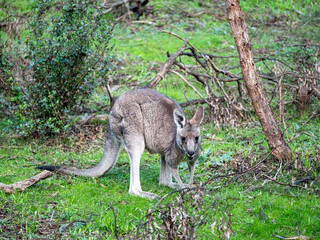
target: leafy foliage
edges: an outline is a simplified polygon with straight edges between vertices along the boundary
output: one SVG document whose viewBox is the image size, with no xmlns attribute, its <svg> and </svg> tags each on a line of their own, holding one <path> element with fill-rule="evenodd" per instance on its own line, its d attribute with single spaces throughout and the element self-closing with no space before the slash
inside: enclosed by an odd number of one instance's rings
<svg viewBox="0 0 320 240">
<path fill-rule="evenodd" d="M 43 0 L 38 0 L 34 8 L 35 14 L 29 25 L 30 31 L 25 42 L 26 48 L 26 58 L 29 62 L 28 66 L 23 69 L 23 82 L 17 85 L 17 78 L 11 88 L 17 90 L 12 99 L 15 106 L 16 118 L 8 120 L 8 123 L 18 127 L 20 135 L 31 134 L 50 134 L 59 132 L 67 126 L 70 121 L 64 116 L 76 103 L 88 97 L 99 83 L 103 82 L 109 69 L 110 53 L 109 41 L 111 37 L 113 28 L 108 18 L 101 14 L 96 2 L 84 1 L 63 1 L 61 10 L 50 15 L 50 7 L 53 1 Z"/>
<path fill-rule="evenodd" d="M 9 55 L 5 48 L 7 44 L 6 44 L 5 40 L 1 40 L 3 41 L 0 41 L 0 71 L 0 93 L 5 93 L 10 87 L 8 83 L 12 77 L 12 73 L 10 63 L 8 60 Z"/>
</svg>

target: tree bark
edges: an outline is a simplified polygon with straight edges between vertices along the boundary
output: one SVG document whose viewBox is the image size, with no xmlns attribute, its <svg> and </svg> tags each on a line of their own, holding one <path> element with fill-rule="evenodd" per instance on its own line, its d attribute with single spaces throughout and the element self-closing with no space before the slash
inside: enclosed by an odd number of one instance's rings
<svg viewBox="0 0 320 240">
<path fill-rule="evenodd" d="M 233 33 L 239 56 L 241 69 L 245 85 L 247 89 L 267 140 L 270 149 L 274 157 L 278 159 L 288 160 L 292 159 L 292 153 L 290 148 L 285 141 L 282 133 L 265 95 L 259 75 L 257 73 L 252 53 L 250 40 L 246 28 L 244 17 L 240 7 L 239 0 L 226 0 L 227 12 L 230 25 Z"/>
</svg>

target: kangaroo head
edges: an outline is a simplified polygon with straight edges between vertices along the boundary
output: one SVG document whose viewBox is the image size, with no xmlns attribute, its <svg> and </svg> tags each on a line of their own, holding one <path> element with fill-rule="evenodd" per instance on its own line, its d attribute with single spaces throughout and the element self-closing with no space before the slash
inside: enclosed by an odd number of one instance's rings
<svg viewBox="0 0 320 240">
<path fill-rule="evenodd" d="M 178 109 L 174 109 L 173 113 L 174 119 L 177 129 L 176 141 L 178 145 L 185 153 L 188 157 L 190 159 L 194 158 L 199 156 L 200 152 L 201 135 L 200 134 L 200 125 L 203 118 L 204 111 L 202 106 L 199 106 L 194 116 L 190 120 L 186 119 L 185 115 Z"/>
</svg>

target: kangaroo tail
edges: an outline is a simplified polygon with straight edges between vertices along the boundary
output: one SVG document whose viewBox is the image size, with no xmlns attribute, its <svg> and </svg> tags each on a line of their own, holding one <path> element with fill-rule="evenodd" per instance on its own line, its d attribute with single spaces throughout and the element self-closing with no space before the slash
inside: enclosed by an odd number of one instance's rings
<svg viewBox="0 0 320 240">
<path fill-rule="evenodd" d="M 103 175 L 113 168 L 118 158 L 119 150 L 120 152 L 121 143 L 115 136 L 111 130 L 109 126 L 103 155 L 98 165 L 88 169 L 84 169 L 68 168 L 61 166 L 41 166 L 37 167 L 37 169 L 46 170 L 57 172 L 68 175 L 73 175 L 91 177 L 99 177 Z"/>
</svg>

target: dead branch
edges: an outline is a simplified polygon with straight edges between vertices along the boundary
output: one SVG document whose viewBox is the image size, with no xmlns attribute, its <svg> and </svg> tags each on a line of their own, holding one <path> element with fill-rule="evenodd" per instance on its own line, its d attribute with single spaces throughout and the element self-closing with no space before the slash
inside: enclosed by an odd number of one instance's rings
<svg viewBox="0 0 320 240">
<path fill-rule="evenodd" d="M 219 138 L 215 138 L 203 136 L 202 138 L 213 141 L 223 141 L 223 139 Z"/>
<path fill-rule="evenodd" d="M 295 140 L 299 137 L 304 134 L 310 137 L 316 137 L 314 136 L 313 136 L 305 132 L 301 132 L 301 133 L 297 135 L 288 141 L 288 143 L 289 143 Z"/>
<path fill-rule="evenodd" d="M 101 13 L 104 14 L 105 14 L 110 12 L 119 7 L 128 3 L 128 2 L 132 2 L 132 0 L 131 1 L 125 0 L 121 1 L 115 3 L 104 5 L 101 6 L 107 9 Z"/>
<path fill-rule="evenodd" d="M 172 32 L 164 30 L 162 30 L 163 33 L 167 33 L 176 37 L 180 39 L 181 40 L 185 41 L 188 39 L 184 39 L 178 35 Z M 194 46 L 190 43 L 188 41 L 188 45 L 196 51 L 201 54 L 201 52 Z"/>
<path fill-rule="evenodd" d="M 114 218 L 115 224 L 114 222 L 115 226 L 115 236 L 117 240 L 119 240 L 117 226 L 117 216 L 115 212 L 114 207 L 113 207 L 111 202 L 109 200 L 109 208 L 111 209 L 114 216 Z"/>
<path fill-rule="evenodd" d="M 269 179 L 274 182 L 280 185 L 294 187 L 296 187 L 304 189 L 308 189 L 308 188 L 297 185 L 286 183 L 284 183 L 280 182 L 269 176 L 264 174 L 261 174 L 261 176 L 262 176 Z"/>
<path fill-rule="evenodd" d="M 210 99 L 206 98 L 208 99 L 199 99 L 189 100 L 186 102 L 180 103 L 180 105 L 182 108 L 192 105 L 203 104 L 207 102 L 208 101 L 210 101 Z M 225 102 L 225 98 L 223 97 L 218 97 L 214 99 L 216 100 L 214 101 L 219 102 Z"/>
<path fill-rule="evenodd" d="M 51 172 L 46 170 L 37 175 L 28 179 L 22 180 L 24 181 L 17 182 L 13 184 L 8 185 L 1 183 L 0 184 L 0 190 L 5 192 L 6 193 L 14 193 L 17 191 L 23 191 L 28 187 L 40 181 L 52 176 L 54 174 Z"/>
<path fill-rule="evenodd" d="M 282 78 L 280 78 L 278 83 L 279 91 L 279 122 L 280 124 L 282 120 L 284 115 L 283 105 L 282 90 Z"/>
<path fill-rule="evenodd" d="M 70 119 L 76 119 L 82 121 L 80 122 L 84 122 L 83 124 L 79 123 L 82 125 L 83 125 L 87 122 L 93 120 L 98 120 L 103 121 L 107 120 L 109 116 L 105 114 L 106 115 L 102 114 L 104 115 L 97 115 L 93 114 L 89 116 L 84 115 L 82 116 L 70 116 Z"/>
<path fill-rule="evenodd" d="M 212 73 L 212 79 L 219 87 L 223 92 L 223 93 L 225 96 L 225 97 L 229 102 L 232 106 L 244 120 L 247 120 L 243 114 L 241 112 L 239 108 L 235 105 L 234 104 L 233 102 L 226 92 L 224 88 L 220 83 L 218 78 Z M 212 67 L 213 67 L 214 64 L 210 58 L 208 58 L 208 60 Z M 211 68 L 210 69 L 211 71 Z"/>
<path fill-rule="evenodd" d="M 96 116 L 95 112 L 94 114 L 91 115 L 87 118 L 81 121 L 79 125 L 80 127 L 87 123 L 89 120 Z"/>
<path fill-rule="evenodd" d="M 144 86 L 144 88 L 152 88 L 156 86 L 164 77 L 164 76 L 168 71 L 175 61 L 178 56 L 183 52 L 186 47 L 188 43 L 188 37 L 184 42 L 182 46 L 179 48 L 177 52 L 170 56 L 157 74 L 154 78 L 154 79 Z"/>
<path fill-rule="evenodd" d="M 312 89 L 315 96 L 319 99 L 320 99 L 320 91 L 316 86 L 312 86 Z"/>
<path fill-rule="evenodd" d="M 184 78 L 181 74 L 174 70 L 171 70 L 169 71 L 177 75 L 178 76 L 189 86 L 205 101 L 209 106 L 213 107 L 213 105 L 208 101 L 207 100 L 207 99 L 203 97 L 201 93 L 190 83 Z"/>
<path fill-rule="evenodd" d="M 194 70 L 189 69 L 188 67 L 181 63 L 177 61 L 175 61 L 174 64 L 184 70 L 186 73 L 191 75 L 195 77 L 194 78 L 202 84 L 205 85 L 205 81 L 202 78 L 202 77 L 209 78 L 211 77 L 207 74 L 202 74 Z"/>
<path fill-rule="evenodd" d="M 291 0 L 291 4 L 295 12 L 299 14 L 300 15 L 304 15 L 301 11 L 297 10 L 294 5 L 292 0 Z"/>
</svg>

